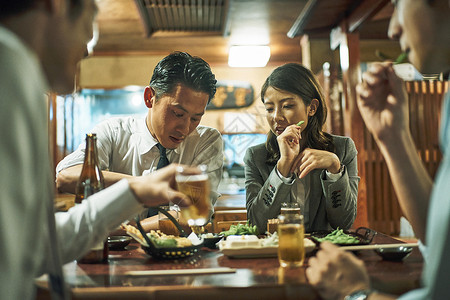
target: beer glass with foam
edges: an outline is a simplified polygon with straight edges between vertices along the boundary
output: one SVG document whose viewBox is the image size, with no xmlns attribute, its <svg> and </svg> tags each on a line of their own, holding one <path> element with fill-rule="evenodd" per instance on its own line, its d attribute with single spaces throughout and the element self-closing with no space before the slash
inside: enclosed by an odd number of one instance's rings
<svg viewBox="0 0 450 300">
<path fill-rule="evenodd" d="M 193 227 L 196 226 L 203 226 L 207 224 L 209 220 L 211 208 L 210 193 L 210 186 L 205 164 L 198 166 L 178 166 L 176 170 L 176 175 L 177 189 L 189 197 L 192 203 L 189 207 L 182 208 L 181 211 L 182 219 L 186 220 L 189 226 Z"/>
</svg>

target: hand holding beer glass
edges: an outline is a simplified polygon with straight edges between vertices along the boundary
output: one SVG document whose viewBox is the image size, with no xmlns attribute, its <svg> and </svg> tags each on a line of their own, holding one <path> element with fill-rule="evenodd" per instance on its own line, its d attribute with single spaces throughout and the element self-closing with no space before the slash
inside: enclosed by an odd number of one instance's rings
<svg viewBox="0 0 450 300">
<path fill-rule="evenodd" d="M 286 214 L 281 214 L 278 218 L 279 222 L 278 225 L 278 236 L 279 240 L 278 249 L 278 256 L 281 267 L 293 267 L 300 266 L 303 264 L 305 256 L 304 241 L 304 231 L 303 216 L 299 213 L 290 213 Z"/>
<path fill-rule="evenodd" d="M 200 227 L 205 225 L 208 223 L 211 209 L 210 194 L 210 186 L 205 165 L 195 166 L 185 166 L 179 165 L 176 170 L 176 175 L 177 189 L 181 192 L 189 197 L 192 203 L 189 207 L 185 207 L 181 209 L 182 218 L 187 221 L 188 225 L 192 227 Z"/>
</svg>

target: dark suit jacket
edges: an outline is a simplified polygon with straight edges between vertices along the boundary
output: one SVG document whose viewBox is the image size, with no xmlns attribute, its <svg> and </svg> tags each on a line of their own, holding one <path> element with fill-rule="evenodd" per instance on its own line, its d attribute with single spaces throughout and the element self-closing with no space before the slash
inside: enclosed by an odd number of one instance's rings
<svg viewBox="0 0 450 300">
<path fill-rule="evenodd" d="M 309 226 L 304 228 L 307 232 L 337 228 L 347 229 L 351 227 L 355 219 L 357 210 L 357 198 L 359 178 L 357 168 L 357 151 L 351 138 L 333 135 L 333 140 L 336 148 L 335 152 L 344 168 L 343 176 L 336 181 L 326 180 L 325 169 L 316 169 L 309 173 L 310 190 L 308 199 L 309 207 Z M 245 168 L 246 206 L 249 221 L 258 227 L 261 234 L 267 230 L 267 220 L 275 218 L 280 214 L 282 202 L 293 202 L 290 192 L 293 185 L 284 183 L 278 175 L 273 165 L 266 164 L 267 152 L 264 143 L 249 148 L 244 156 Z"/>
</svg>

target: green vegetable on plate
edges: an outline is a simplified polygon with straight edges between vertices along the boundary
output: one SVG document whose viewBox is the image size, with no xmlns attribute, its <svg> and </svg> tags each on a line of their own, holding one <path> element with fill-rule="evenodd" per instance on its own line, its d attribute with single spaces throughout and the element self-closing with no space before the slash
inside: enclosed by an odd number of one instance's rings
<svg viewBox="0 0 450 300">
<path fill-rule="evenodd" d="M 230 235 L 257 235 L 259 234 L 258 230 L 256 226 L 252 226 L 247 220 L 247 224 L 243 224 L 231 225 L 229 230 L 220 232 L 220 235 L 224 235 L 226 237 Z"/>
<path fill-rule="evenodd" d="M 177 241 L 174 239 L 161 239 L 151 234 L 148 234 L 149 237 L 151 241 L 152 242 L 154 243 L 156 247 L 167 248 L 176 248 L 177 246 Z"/>
<path fill-rule="evenodd" d="M 326 236 L 322 238 L 315 238 L 318 242 L 328 241 L 335 244 L 354 244 L 359 243 L 359 240 L 355 237 L 344 233 L 343 229 L 338 228 Z"/>
</svg>

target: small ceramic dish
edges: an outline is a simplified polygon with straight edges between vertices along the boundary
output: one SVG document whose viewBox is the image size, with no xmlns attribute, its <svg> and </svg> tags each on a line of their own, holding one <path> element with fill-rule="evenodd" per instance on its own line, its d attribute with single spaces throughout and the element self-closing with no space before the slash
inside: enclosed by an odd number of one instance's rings
<svg viewBox="0 0 450 300">
<path fill-rule="evenodd" d="M 108 245 L 109 249 L 114 250 L 122 250 L 131 242 L 132 238 L 129 236 L 109 236 L 108 239 Z"/>
<path fill-rule="evenodd" d="M 400 261 L 404 259 L 410 255 L 413 249 L 412 247 L 408 247 L 400 246 L 401 247 L 393 248 L 383 248 L 375 249 L 375 252 L 385 260 L 394 261 Z"/>
<path fill-rule="evenodd" d="M 212 236 L 205 234 L 207 235 L 203 235 L 200 237 L 203 237 L 203 246 L 212 249 L 217 249 L 217 243 L 221 240 L 222 240 L 224 236 L 222 235 L 217 234 L 213 234 Z"/>
</svg>

